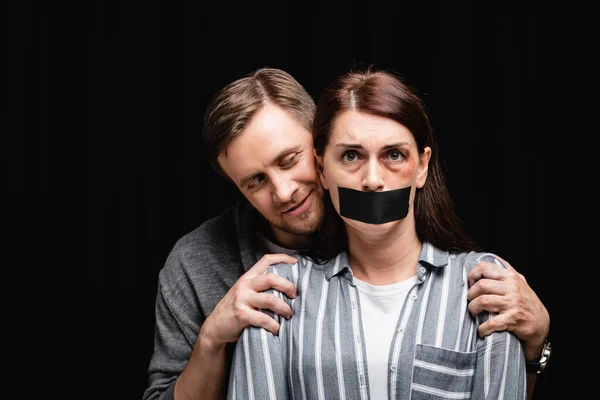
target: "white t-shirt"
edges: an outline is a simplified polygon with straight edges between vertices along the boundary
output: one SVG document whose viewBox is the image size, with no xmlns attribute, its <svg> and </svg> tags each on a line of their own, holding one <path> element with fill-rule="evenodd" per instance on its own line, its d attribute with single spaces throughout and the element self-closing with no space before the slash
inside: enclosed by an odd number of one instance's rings
<svg viewBox="0 0 600 400">
<path fill-rule="evenodd" d="M 388 399 L 388 359 L 392 339 L 402 307 L 408 292 L 417 281 L 418 276 L 416 275 L 403 281 L 391 285 L 377 286 L 369 284 L 354 277 L 354 282 L 359 292 L 362 322 L 364 330 L 368 369 L 370 393 L 370 399 Z M 297 251 L 282 247 L 270 241 L 261 234 L 257 233 L 260 250 L 256 251 L 258 260 L 265 254 L 283 253 L 293 256 Z"/>
<path fill-rule="evenodd" d="M 388 360 L 392 340 L 403 304 L 408 293 L 418 279 L 417 275 L 402 281 L 390 285 L 378 286 L 369 284 L 354 277 L 354 282 L 359 292 L 360 305 L 367 356 L 370 397 L 372 399 L 388 399 Z"/>
</svg>

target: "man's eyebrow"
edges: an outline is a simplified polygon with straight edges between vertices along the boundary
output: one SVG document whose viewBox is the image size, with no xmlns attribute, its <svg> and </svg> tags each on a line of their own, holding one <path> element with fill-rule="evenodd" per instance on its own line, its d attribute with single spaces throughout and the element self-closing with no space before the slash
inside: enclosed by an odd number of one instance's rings
<svg viewBox="0 0 600 400">
<path fill-rule="evenodd" d="M 288 155 L 288 154 L 301 151 L 303 148 L 303 146 L 299 145 L 295 146 L 281 150 L 272 160 L 271 164 L 275 164 L 279 163 L 282 159 Z M 245 187 L 249 181 L 253 179 L 257 176 L 261 174 L 260 172 L 252 172 L 240 180 L 240 187 Z"/>
</svg>

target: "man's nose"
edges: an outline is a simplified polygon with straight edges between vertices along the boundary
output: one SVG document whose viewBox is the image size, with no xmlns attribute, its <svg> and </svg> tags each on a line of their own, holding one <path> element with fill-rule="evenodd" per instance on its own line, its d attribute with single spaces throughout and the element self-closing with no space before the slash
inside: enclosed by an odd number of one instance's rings
<svg viewBox="0 0 600 400">
<path fill-rule="evenodd" d="M 282 203 L 286 203 L 291 201 L 294 194 L 298 187 L 297 182 L 292 179 L 286 174 L 280 174 L 272 179 L 273 189 L 273 196 L 275 201 Z"/>
</svg>

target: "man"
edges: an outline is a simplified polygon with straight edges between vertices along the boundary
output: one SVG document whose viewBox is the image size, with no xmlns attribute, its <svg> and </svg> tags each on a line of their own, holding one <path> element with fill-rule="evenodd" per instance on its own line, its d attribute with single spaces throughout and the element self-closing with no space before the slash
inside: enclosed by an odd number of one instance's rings
<svg viewBox="0 0 600 400">
<path fill-rule="evenodd" d="M 279 324 L 259 309 L 270 309 L 287 318 L 292 318 L 291 309 L 281 300 L 262 291 L 274 288 L 293 298 L 296 289 L 287 279 L 265 272 L 270 265 L 281 262 L 294 263 L 293 252 L 310 247 L 312 233 L 318 228 L 323 212 L 322 191 L 315 168 L 311 130 L 315 107 L 313 99 L 293 77 L 281 70 L 265 68 L 231 83 L 218 92 L 207 108 L 204 124 L 205 151 L 212 166 L 239 188 L 245 199 L 186 235 L 176 243 L 160 273 L 156 305 L 155 348 L 149 368 L 149 386 L 142 399 L 216 399 L 225 397 L 233 344 L 247 325 L 263 327 L 274 334 L 278 334 Z M 549 317 L 546 309 L 524 279 L 511 267 L 507 269 L 483 262 L 470 273 L 469 309 L 474 314 L 484 310 L 500 313 L 478 328 L 482 336 L 501 330 L 511 330 L 521 339 L 528 360 L 538 361 L 549 330 Z M 528 386 L 531 397 L 535 374 L 528 374 Z"/>
</svg>

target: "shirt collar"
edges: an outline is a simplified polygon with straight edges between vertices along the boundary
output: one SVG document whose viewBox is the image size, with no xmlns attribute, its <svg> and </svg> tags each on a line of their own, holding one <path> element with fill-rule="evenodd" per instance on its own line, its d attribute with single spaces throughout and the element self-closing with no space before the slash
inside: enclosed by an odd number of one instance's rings
<svg viewBox="0 0 600 400">
<path fill-rule="evenodd" d="M 442 268 L 448 264 L 449 252 L 438 248 L 429 242 L 424 242 L 419 256 L 418 263 L 417 273 L 421 281 L 428 272 L 428 267 Z M 348 260 L 348 255 L 346 251 L 343 251 L 325 264 L 325 276 L 328 281 L 335 275 L 345 276 L 352 282 L 352 275 Z"/>
<path fill-rule="evenodd" d="M 448 264 L 449 252 L 438 248 L 432 244 L 428 242 L 424 242 L 421 252 L 419 256 L 419 264 L 427 264 L 433 267 L 443 267 Z"/>
<path fill-rule="evenodd" d="M 325 264 L 325 278 L 329 281 L 333 276 L 340 275 L 340 276 L 349 275 L 351 281 L 351 271 L 349 267 L 348 256 L 346 251 L 343 251 L 336 256 Z"/>
</svg>

